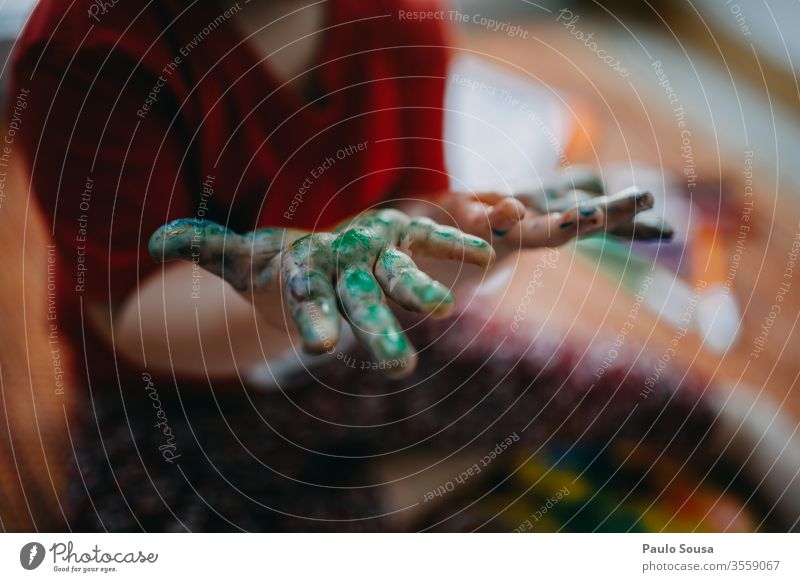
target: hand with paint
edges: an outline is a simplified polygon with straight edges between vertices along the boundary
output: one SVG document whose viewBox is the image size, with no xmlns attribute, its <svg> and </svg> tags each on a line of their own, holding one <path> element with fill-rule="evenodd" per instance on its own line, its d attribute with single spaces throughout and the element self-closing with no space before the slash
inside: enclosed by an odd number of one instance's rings
<svg viewBox="0 0 800 582">
<path fill-rule="evenodd" d="M 671 227 L 658 216 L 640 213 L 653 208 L 654 198 L 649 192 L 632 187 L 610 196 L 605 195 L 603 183 L 593 171 L 581 168 L 576 168 L 562 174 L 541 188 L 518 192 L 511 196 L 494 193 L 473 194 L 447 193 L 440 202 L 444 212 L 464 231 L 498 242 L 503 241 L 508 247 L 527 248 L 561 245 L 576 237 L 600 233 L 637 240 L 651 240 L 670 239 L 673 233 Z"/>
<path fill-rule="evenodd" d="M 180 219 L 160 227 L 149 240 L 149 252 L 156 261 L 183 260 L 190 261 L 223 278 L 273 321 L 283 311 L 280 301 L 281 285 L 286 306 L 299 331 L 305 350 L 311 353 L 331 352 L 340 337 L 340 313 L 351 326 L 356 336 L 378 362 L 395 363 L 386 367 L 387 373 L 401 377 L 414 369 L 416 353 L 386 302 L 387 296 L 406 309 L 437 317 L 445 316 L 452 311 L 454 299 L 449 289 L 419 270 L 410 255 L 414 254 L 487 266 L 495 259 L 492 247 L 482 239 L 439 224 L 428 218 L 411 218 L 397 210 L 385 209 L 365 213 L 342 225 L 335 232 L 308 233 L 284 228 L 267 228 L 240 235 L 212 222 Z"/>
</svg>

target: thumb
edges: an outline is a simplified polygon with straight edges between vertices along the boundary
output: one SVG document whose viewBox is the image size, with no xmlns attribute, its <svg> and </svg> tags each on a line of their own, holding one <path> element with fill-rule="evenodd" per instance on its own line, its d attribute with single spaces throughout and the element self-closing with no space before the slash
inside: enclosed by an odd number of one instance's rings
<svg viewBox="0 0 800 582">
<path fill-rule="evenodd" d="M 224 279 L 241 293 L 251 287 L 251 282 L 260 288 L 266 285 L 272 277 L 270 266 L 272 260 L 286 243 L 298 237 L 298 232 L 280 228 L 265 228 L 242 235 L 211 221 L 187 218 L 173 221 L 158 228 L 151 237 L 148 244 L 148 250 L 152 258 L 158 262 L 177 260 L 189 261 Z"/>
<path fill-rule="evenodd" d="M 205 220 L 185 218 L 175 220 L 160 227 L 153 233 L 148 244 L 148 252 L 155 261 L 161 263 L 176 260 L 189 261 L 224 279 L 240 291 L 247 289 L 250 276 L 250 249 L 243 249 L 242 236 L 214 222 Z M 247 251 L 247 257 L 242 256 L 243 250 Z"/>
<path fill-rule="evenodd" d="M 238 235 L 216 223 L 204 220 L 186 218 L 175 220 L 159 227 L 151 236 L 148 245 L 148 250 L 152 258 L 159 263 L 176 260 L 196 261 L 204 256 L 208 258 L 217 250 L 221 251 L 225 243 L 226 236 L 238 239 Z"/>
</svg>

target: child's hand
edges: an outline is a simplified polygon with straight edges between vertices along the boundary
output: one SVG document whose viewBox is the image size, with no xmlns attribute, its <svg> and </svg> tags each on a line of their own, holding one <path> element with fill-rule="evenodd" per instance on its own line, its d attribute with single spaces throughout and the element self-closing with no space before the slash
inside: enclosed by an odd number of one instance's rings
<svg viewBox="0 0 800 582">
<path fill-rule="evenodd" d="M 598 176 L 590 171 L 578 169 L 565 174 L 541 189 L 516 193 L 512 196 L 490 193 L 470 195 L 455 193 L 446 194 L 442 205 L 461 229 L 479 236 L 498 238 L 514 246 L 528 248 L 560 245 L 578 236 L 605 232 L 617 236 L 639 240 L 669 239 L 673 234 L 671 227 L 658 217 L 638 214 L 653 207 L 654 199 L 650 193 L 633 187 L 611 196 L 604 196 L 603 185 Z"/>
<path fill-rule="evenodd" d="M 305 349 L 312 353 L 331 352 L 339 339 L 340 312 L 350 324 L 356 336 L 378 361 L 387 363 L 387 372 L 399 376 L 412 371 L 417 355 L 386 302 L 385 294 L 406 309 L 434 316 L 446 316 L 453 308 L 453 298 L 449 290 L 417 268 L 410 256 L 412 252 L 431 257 L 463 261 L 486 267 L 494 258 L 494 250 L 483 240 L 425 218 L 412 219 L 397 210 L 379 210 L 364 214 L 330 232 L 308 234 L 288 229 L 263 229 L 240 236 L 212 222 L 181 219 L 162 226 L 150 239 L 149 252 L 157 262 L 178 259 L 190 261 L 222 277 L 265 312 L 280 310 L 278 278 L 282 278 L 284 300 L 300 332 Z"/>
</svg>

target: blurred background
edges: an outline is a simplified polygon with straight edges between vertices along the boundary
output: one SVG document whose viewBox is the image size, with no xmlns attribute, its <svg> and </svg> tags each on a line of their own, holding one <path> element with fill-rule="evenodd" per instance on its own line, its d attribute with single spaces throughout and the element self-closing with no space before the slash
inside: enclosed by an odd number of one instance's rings
<svg viewBox="0 0 800 582">
<path fill-rule="evenodd" d="M 656 192 L 660 211 L 677 226 L 676 242 L 651 248 L 591 241 L 569 247 L 580 265 L 556 272 L 574 288 L 593 297 L 576 311 L 568 293 L 557 295 L 548 306 L 591 329 L 620 330 L 632 304 L 618 299 L 622 288 L 631 296 L 641 281 L 628 279 L 637 255 L 660 266 L 642 324 L 631 338 L 662 353 L 682 329 L 680 319 L 689 302 L 697 300 L 696 318 L 680 337 L 672 362 L 707 377 L 716 387 L 708 396 L 723 418 L 719 431 L 724 455 L 760 495 L 775 529 L 797 528 L 800 514 L 798 428 L 800 421 L 800 332 L 800 282 L 793 280 L 800 223 L 800 87 L 796 74 L 800 57 L 800 2 L 788 0 L 599 1 L 457 0 L 448 7 L 462 17 L 449 16 L 461 54 L 503 72 L 494 85 L 527 83 L 531 107 L 540 112 L 552 141 L 539 139 L 541 170 L 568 162 L 599 168 L 608 184 L 645 183 Z M 0 169 L 0 257 L 5 271 L 0 286 L 0 530 L 47 530 L 63 522 L 61 467 L 71 453 L 67 412 L 72 405 L 68 388 L 69 354 L 48 342 L 48 236 L 32 198 L 24 167 L 13 151 Z M 34 2 L 23 0 L 0 1 L 0 47 L 5 79 L 10 51 Z M 462 184 L 480 184 L 481 174 L 469 160 L 449 159 Z M 487 145 L 486 156 L 503 165 L 514 154 Z M 472 90 L 450 90 L 456 104 L 482 97 Z M 491 76 L 473 61 L 460 60 L 463 71 Z M 457 123 L 448 127 L 454 140 L 471 132 Z M 8 94 L 3 83 L 4 109 L 11 110 L 16 96 Z M 485 111 L 507 111 L 508 105 L 496 100 Z M 525 290 L 510 294 L 510 311 Z M 704 288 L 698 299 L 691 294 L 701 280 Z M 621 268 L 613 256 L 621 251 L 626 258 Z"/>
</svg>

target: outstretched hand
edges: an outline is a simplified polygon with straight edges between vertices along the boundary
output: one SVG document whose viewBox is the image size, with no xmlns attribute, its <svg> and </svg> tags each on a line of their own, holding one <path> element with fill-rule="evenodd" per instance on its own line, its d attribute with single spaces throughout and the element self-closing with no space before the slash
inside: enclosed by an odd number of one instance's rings
<svg viewBox="0 0 800 582">
<path fill-rule="evenodd" d="M 672 238 L 672 228 L 656 215 L 641 213 L 654 207 L 654 198 L 650 192 L 633 187 L 609 196 L 605 195 L 604 184 L 592 170 L 577 168 L 562 174 L 542 187 L 516 192 L 511 196 L 494 193 L 467 194 L 459 193 L 446 193 L 441 201 L 443 212 L 463 230 L 509 247 L 526 248 L 559 246 L 574 238 L 592 234 L 604 233 L 623 238 L 638 240 L 655 240 Z"/>
<path fill-rule="evenodd" d="M 162 226 L 150 237 L 149 250 L 155 261 L 189 260 L 222 277 L 263 311 L 275 308 L 282 287 L 285 304 L 300 333 L 305 350 L 314 354 L 332 351 L 340 337 L 340 314 L 347 320 L 359 340 L 379 362 L 393 362 L 385 368 L 390 375 L 401 376 L 414 369 L 416 353 L 386 302 L 387 296 L 406 309 L 436 317 L 448 315 L 453 307 L 453 296 L 448 289 L 417 268 L 411 257 L 413 253 L 436 258 L 462 261 L 486 267 L 494 258 L 494 251 L 486 241 L 454 228 L 440 225 L 428 218 L 411 218 L 398 210 L 384 209 L 365 213 L 339 227 L 336 231 L 308 234 L 289 229 L 267 228 L 240 235 L 212 222 L 183 219 Z"/>
<path fill-rule="evenodd" d="M 340 315 L 348 322 L 359 340 L 390 375 L 399 377 L 412 371 L 416 362 L 416 353 L 386 302 L 387 296 L 406 309 L 439 318 L 452 312 L 454 299 L 449 289 L 419 269 L 411 258 L 413 254 L 486 266 L 492 262 L 496 252 L 483 238 L 501 241 L 508 248 L 558 246 L 578 236 L 604 232 L 621 237 L 648 240 L 670 238 L 673 231 L 660 218 L 640 214 L 654 205 L 651 193 L 633 188 L 605 197 L 602 184 L 592 172 L 575 171 L 564 175 L 546 187 L 509 196 L 497 194 L 464 195 L 450 192 L 441 198 L 442 220 L 454 221 L 458 227 L 444 226 L 427 217 L 412 218 L 397 210 L 388 209 L 365 212 L 331 232 L 309 233 L 285 228 L 266 228 L 239 235 L 213 222 L 183 219 L 164 225 L 151 236 L 149 252 L 156 261 L 187 260 L 222 277 L 266 314 L 281 314 L 284 303 L 300 334 L 305 351 L 312 353 L 332 352 L 340 338 Z"/>
</svg>

